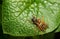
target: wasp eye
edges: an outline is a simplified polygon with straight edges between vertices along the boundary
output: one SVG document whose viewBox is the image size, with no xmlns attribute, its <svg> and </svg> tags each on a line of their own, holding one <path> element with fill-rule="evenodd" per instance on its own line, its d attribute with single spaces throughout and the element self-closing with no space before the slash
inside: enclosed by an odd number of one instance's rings
<svg viewBox="0 0 60 39">
<path fill-rule="evenodd" d="M 38 21 L 37 20 L 36 17 L 33 17 L 32 20 L 34 22 Z"/>
</svg>

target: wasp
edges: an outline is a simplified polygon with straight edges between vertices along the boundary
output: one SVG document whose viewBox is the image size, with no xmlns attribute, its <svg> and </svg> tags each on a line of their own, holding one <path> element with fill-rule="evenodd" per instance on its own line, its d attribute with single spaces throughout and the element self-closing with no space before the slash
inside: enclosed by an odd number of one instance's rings
<svg viewBox="0 0 60 39">
<path fill-rule="evenodd" d="M 38 18 L 37 19 L 34 15 L 32 19 L 33 24 L 35 24 L 41 31 L 45 31 L 48 26 L 47 25 L 43 20 L 44 17 L 42 17 L 42 20 Z"/>
</svg>

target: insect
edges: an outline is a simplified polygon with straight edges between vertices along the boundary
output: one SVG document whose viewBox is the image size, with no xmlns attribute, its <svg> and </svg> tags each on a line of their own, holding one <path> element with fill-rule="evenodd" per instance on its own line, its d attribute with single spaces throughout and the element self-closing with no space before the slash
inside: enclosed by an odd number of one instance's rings
<svg viewBox="0 0 60 39">
<path fill-rule="evenodd" d="M 41 31 L 45 31 L 48 26 L 47 25 L 43 20 L 43 16 L 42 19 L 42 20 L 38 18 L 37 19 L 34 15 L 32 19 L 33 24 L 35 24 Z"/>
</svg>

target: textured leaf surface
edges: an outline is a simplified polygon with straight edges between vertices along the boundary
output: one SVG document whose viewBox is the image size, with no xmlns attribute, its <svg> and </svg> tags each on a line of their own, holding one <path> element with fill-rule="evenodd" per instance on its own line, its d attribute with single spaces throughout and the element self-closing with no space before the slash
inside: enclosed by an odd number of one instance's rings
<svg viewBox="0 0 60 39">
<path fill-rule="evenodd" d="M 60 0 L 48 0 L 52 3 L 60 3 Z"/>
<path fill-rule="evenodd" d="M 58 26 L 60 22 L 59 19 L 60 21 L 60 5 L 57 3 L 52 3 L 48 1 L 38 0 L 8 0 L 10 1 L 6 0 L 3 0 L 2 11 L 3 12 L 2 15 L 2 19 L 3 31 L 5 34 L 9 34 L 15 36 L 29 36 L 40 35 L 45 34 L 51 32 L 58 27 Z M 49 28 L 45 30 L 47 31 L 44 32 L 41 31 L 37 28 L 39 27 L 37 27 L 32 23 L 31 19 L 33 14 L 38 18 L 42 18 L 42 16 L 44 16 L 44 20 L 48 25 Z"/>
<path fill-rule="evenodd" d="M 54 32 L 60 32 L 60 25 L 59 25 L 57 30 Z"/>
<path fill-rule="evenodd" d="M 56 32 L 60 32 L 60 26 L 56 31 Z"/>
</svg>

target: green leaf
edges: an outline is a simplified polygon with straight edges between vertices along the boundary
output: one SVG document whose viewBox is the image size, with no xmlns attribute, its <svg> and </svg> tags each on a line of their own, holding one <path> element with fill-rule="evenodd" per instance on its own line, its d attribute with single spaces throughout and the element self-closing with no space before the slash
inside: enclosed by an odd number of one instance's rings
<svg viewBox="0 0 60 39">
<path fill-rule="evenodd" d="M 60 3 L 60 0 L 48 0 L 49 2 L 54 3 Z"/>
<path fill-rule="evenodd" d="M 40 35 L 45 34 L 51 32 L 57 28 L 60 22 L 60 5 L 57 3 L 52 3 L 48 1 L 38 0 L 8 0 L 10 1 L 6 0 L 3 0 L 2 11 L 2 23 L 3 31 L 5 34 L 9 34 L 15 36 L 29 36 Z M 47 28 L 45 32 L 42 31 L 32 23 L 31 18 L 32 20 L 32 15 L 36 16 L 38 18 L 42 19 L 42 15 L 44 17 L 44 21 L 47 23 L 49 28 Z"/>
<path fill-rule="evenodd" d="M 60 32 L 60 26 L 56 31 L 56 32 Z"/>
<path fill-rule="evenodd" d="M 60 32 L 60 24 L 58 28 L 55 32 Z"/>
</svg>

